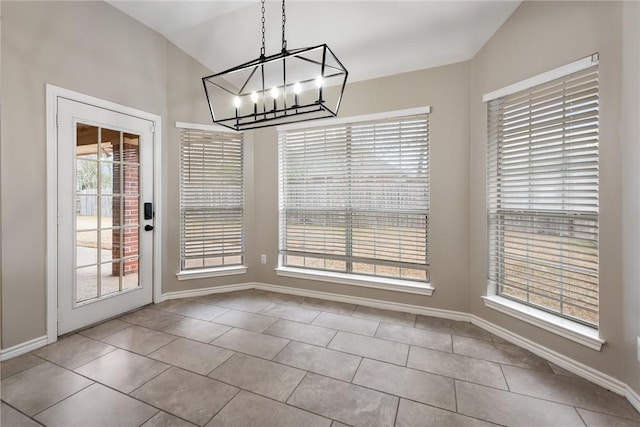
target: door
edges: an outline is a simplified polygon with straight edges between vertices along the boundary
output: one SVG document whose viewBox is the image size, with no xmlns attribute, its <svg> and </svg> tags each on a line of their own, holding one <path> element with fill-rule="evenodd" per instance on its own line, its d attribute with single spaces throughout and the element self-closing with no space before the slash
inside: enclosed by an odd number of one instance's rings
<svg viewBox="0 0 640 427">
<path fill-rule="evenodd" d="M 152 302 L 153 290 L 153 181 L 153 127 L 151 121 L 63 98 L 58 98 L 58 181 L 58 335 L 78 329 Z"/>
</svg>

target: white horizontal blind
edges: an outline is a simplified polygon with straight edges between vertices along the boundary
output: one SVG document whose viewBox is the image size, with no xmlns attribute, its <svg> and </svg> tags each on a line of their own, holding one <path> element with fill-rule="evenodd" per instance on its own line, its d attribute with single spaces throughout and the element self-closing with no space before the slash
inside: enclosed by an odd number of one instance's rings
<svg viewBox="0 0 640 427">
<path fill-rule="evenodd" d="M 599 277 L 598 229 L 599 102 L 598 97 L 598 65 L 543 84 L 490 101 L 488 105 L 488 151 L 489 283 L 497 288 L 499 294 L 593 326 L 598 325 Z"/>
<path fill-rule="evenodd" d="M 244 199 L 243 176 L 243 142 L 241 134 L 191 129 L 183 129 L 181 140 L 180 171 L 181 243 L 181 264 L 183 270 L 243 264 L 244 247 L 243 224 Z"/>
<path fill-rule="evenodd" d="M 284 265 L 428 282 L 429 256 L 428 248 L 429 176 L 428 114 L 280 132 L 280 249 Z"/>
</svg>

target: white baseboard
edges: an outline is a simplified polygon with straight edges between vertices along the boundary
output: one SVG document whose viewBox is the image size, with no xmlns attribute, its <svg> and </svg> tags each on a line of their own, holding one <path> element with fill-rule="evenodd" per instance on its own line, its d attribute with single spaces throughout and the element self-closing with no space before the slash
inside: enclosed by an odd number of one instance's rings
<svg viewBox="0 0 640 427">
<path fill-rule="evenodd" d="M 477 316 L 471 316 L 471 320 L 473 324 L 481 328 L 537 355 L 577 375 L 620 395 L 626 396 L 629 387 L 621 381 L 557 352 L 499 326 L 489 322 Z"/>
<path fill-rule="evenodd" d="M 161 294 L 158 302 L 174 299 L 194 297 L 218 293 L 230 292 L 242 290 L 252 289 L 255 287 L 253 283 L 244 283 L 240 284 L 225 285 L 212 287 L 170 292 Z"/>
<path fill-rule="evenodd" d="M 45 335 L 17 345 L 4 349 L 0 350 L 0 361 L 4 361 L 21 355 L 42 347 L 46 346 L 48 343 L 46 334 Z"/>
<path fill-rule="evenodd" d="M 360 297 L 304 289 L 263 283 L 254 282 L 254 288 L 262 290 L 311 297 L 328 300 L 348 303 L 378 308 L 424 315 L 462 321 L 470 321 L 470 316 L 466 313 L 419 306 Z"/>
<path fill-rule="evenodd" d="M 640 395 L 632 389 L 631 388 L 630 386 L 626 385 L 625 396 L 627 399 L 636 410 L 640 412 Z"/>
</svg>

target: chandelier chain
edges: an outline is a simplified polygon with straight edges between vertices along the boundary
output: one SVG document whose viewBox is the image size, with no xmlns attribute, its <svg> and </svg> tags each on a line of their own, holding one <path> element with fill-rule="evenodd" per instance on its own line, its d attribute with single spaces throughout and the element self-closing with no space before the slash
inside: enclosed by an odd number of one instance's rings
<svg viewBox="0 0 640 427">
<path fill-rule="evenodd" d="M 285 6 L 285 0 L 283 0 L 282 3 L 282 50 L 285 51 L 287 47 L 287 44 L 285 34 L 286 15 Z"/>
<path fill-rule="evenodd" d="M 261 57 L 264 57 L 266 53 L 265 44 L 265 0 L 261 0 L 261 10 L 262 36 Z"/>
</svg>

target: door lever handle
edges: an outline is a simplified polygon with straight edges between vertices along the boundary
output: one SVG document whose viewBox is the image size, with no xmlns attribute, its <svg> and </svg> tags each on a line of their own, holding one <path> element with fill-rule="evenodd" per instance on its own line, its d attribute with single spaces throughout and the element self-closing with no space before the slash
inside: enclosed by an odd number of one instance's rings
<svg viewBox="0 0 640 427">
<path fill-rule="evenodd" d="M 145 225 L 144 230 L 147 231 L 152 231 L 154 228 L 154 226 L 150 225 Z"/>
</svg>

